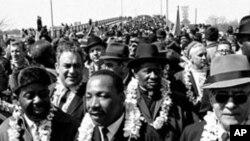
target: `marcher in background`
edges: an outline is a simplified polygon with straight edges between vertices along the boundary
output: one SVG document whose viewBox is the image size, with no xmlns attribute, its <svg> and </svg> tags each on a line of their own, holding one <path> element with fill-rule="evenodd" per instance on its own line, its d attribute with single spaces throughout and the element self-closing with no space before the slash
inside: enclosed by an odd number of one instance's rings
<svg viewBox="0 0 250 141">
<path fill-rule="evenodd" d="M 124 45 L 126 44 L 116 43 L 112 43 L 108 45 L 104 55 L 100 57 L 104 62 L 105 69 L 111 70 L 115 72 L 119 75 L 121 76 L 124 81 L 124 83 L 126 82 L 129 76 L 129 70 L 127 66 L 129 60 L 129 51 L 128 46 Z"/>
<path fill-rule="evenodd" d="M 181 101 L 176 94 L 171 92 L 171 83 L 167 78 L 163 79 L 163 72 L 164 66 L 170 63 L 165 57 L 161 57 L 156 46 L 152 44 L 140 44 L 136 51 L 136 55 L 135 59 L 129 62 L 128 66 L 134 74 L 135 78 L 131 80 L 127 87 L 126 94 L 126 98 L 127 104 L 131 104 L 138 114 L 141 114 L 147 123 L 156 129 L 161 138 L 167 141 L 178 141 L 184 127 L 189 124 L 193 123 L 193 119 L 189 112 L 185 112 L 181 107 L 177 105 L 176 101 Z M 140 121 L 140 116 L 135 118 Z"/>
<path fill-rule="evenodd" d="M 186 89 L 182 90 L 179 90 L 186 94 L 187 99 L 189 102 L 188 104 L 190 109 L 196 113 L 198 117 L 201 116 L 199 112 L 202 96 L 203 98 L 204 91 L 202 87 L 205 82 L 207 78 L 209 73 L 208 71 L 209 65 L 208 67 L 207 52 L 205 46 L 201 43 L 194 41 L 189 44 L 187 51 L 188 60 L 187 61 L 185 66 L 184 64 L 184 70 L 177 73 L 175 75 L 176 80 L 180 80 L 184 85 Z M 188 103 L 182 103 L 184 107 Z"/>
<path fill-rule="evenodd" d="M 79 121 L 81 121 L 84 114 L 85 105 L 83 102 L 83 97 L 85 92 L 86 82 L 83 81 L 83 68 L 84 56 L 79 46 L 73 42 L 69 41 L 65 41 L 58 46 L 57 51 L 57 61 L 55 67 L 58 74 L 57 79 L 57 81 L 50 86 L 51 94 L 51 99 L 53 104 L 61 109 L 66 113 L 67 113 Z"/>
<path fill-rule="evenodd" d="M 227 55 L 232 54 L 234 53 L 232 49 L 231 43 L 227 41 L 220 41 L 218 44 L 217 49 L 216 47 L 216 52 L 215 56 L 223 56 Z"/>
<path fill-rule="evenodd" d="M 39 141 L 45 139 L 49 141 L 70 141 L 74 140 L 77 132 L 77 128 L 79 127 L 79 123 L 71 117 L 55 107 L 51 104 L 49 96 L 49 91 L 48 87 L 50 84 L 50 80 L 46 70 L 38 67 L 27 67 L 20 71 L 15 78 L 16 78 L 16 85 L 14 93 L 16 94 L 17 101 L 18 101 L 14 112 L 12 116 L 4 121 L 0 126 L 0 141 L 18 140 L 33 141 Z"/>
<path fill-rule="evenodd" d="M 15 41 L 11 43 L 10 48 L 10 56 L 11 66 L 13 70 L 14 72 L 14 70 L 18 71 L 30 65 L 30 63 L 28 59 L 26 58 L 27 56 L 26 49 L 24 43 L 21 41 Z"/>
<path fill-rule="evenodd" d="M 218 45 L 219 32 L 217 27 L 212 27 L 214 26 L 210 27 L 207 30 L 206 28 L 205 34 L 206 44 L 207 52 L 207 56 L 209 63 L 210 63 L 213 58 L 214 58 L 216 53 L 216 49 Z"/>
<path fill-rule="evenodd" d="M 103 67 L 103 60 L 100 60 L 100 57 L 105 53 L 106 43 L 103 42 L 99 37 L 95 36 L 92 36 L 88 38 L 87 45 L 84 49 L 87 55 L 87 59 L 85 63 L 84 64 L 87 69 L 88 67 L 88 76 L 91 76 L 92 73 L 96 71 L 101 70 Z"/>
<path fill-rule="evenodd" d="M 207 113 L 203 121 L 196 123 L 187 127 L 182 134 L 181 141 L 198 141 L 203 140 L 207 141 L 214 140 L 228 141 L 229 139 L 230 125 L 249 125 L 249 116 L 250 100 L 249 96 L 250 88 L 250 68 L 249 63 L 246 56 L 240 55 L 229 55 L 216 57 L 212 60 L 210 68 L 211 71 L 208 83 L 202 88 L 209 90 L 209 97 L 208 101 L 212 104 L 213 110 Z"/>
</svg>

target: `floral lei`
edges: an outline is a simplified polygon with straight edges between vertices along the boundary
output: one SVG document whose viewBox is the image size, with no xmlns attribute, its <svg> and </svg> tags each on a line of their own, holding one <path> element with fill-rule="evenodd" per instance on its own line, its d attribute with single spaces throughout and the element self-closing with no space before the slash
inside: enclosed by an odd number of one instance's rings
<svg viewBox="0 0 250 141">
<path fill-rule="evenodd" d="M 201 135 L 201 141 L 216 141 L 219 137 L 218 138 L 219 132 L 219 122 L 216 117 L 214 113 L 209 111 L 208 110 L 206 117 L 205 115 L 204 119 L 206 122 L 206 126 L 205 124 L 204 129 Z"/>
<path fill-rule="evenodd" d="M 64 88 L 65 90 L 65 88 L 59 78 L 57 78 L 56 86 L 55 87 L 55 91 L 54 93 L 51 101 L 53 105 L 54 104 L 55 106 L 59 106 L 58 103 L 58 101 L 62 93 L 61 93 Z M 83 84 L 84 80 L 85 79 L 82 79 L 79 84 L 71 89 L 71 93 L 72 91 L 75 95 L 76 94 L 82 84 Z M 65 107 L 61 108 L 64 110 L 62 111 L 67 111 L 63 109 Z M 65 108 L 67 109 L 68 105 L 69 106 L 68 104 Z M 67 103 L 66 101 L 65 105 Z M 68 98 L 69 100 L 69 97 Z"/>
<path fill-rule="evenodd" d="M 202 95 L 203 91 L 202 86 L 200 86 L 200 93 L 202 94 L 198 94 L 197 98 L 196 96 L 195 98 L 194 93 L 192 90 L 192 83 L 190 82 L 191 70 L 191 65 L 185 65 L 184 72 L 184 80 L 185 86 L 187 89 L 187 90 L 186 94 L 190 102 L 191 102 L 195 105 L 200 101 L 201 101 L 203 94 Z M 206 79 L 202 80 L 205 82 Z"/>
<path fill-rule="evenodd" d="M 141 124 L 141 121 L 144 120 L 139 109 L 137 105 L 137 96 L 138 80 L 136 79 L 132 79 L 127 88 L 126 95 L 125 106 L 126 104 L 126 116 L 125 116 L 127 123 L 125 121 L 125 126 L 124 130 L 126 135 L 130 135 L 132 137 L 138 137 Z M 172 104 L 172 101 L 170 97 L 171 92 L 170 87 L 170 81 L 167 80 L 167 79 L 163 79 L 165 80 L 162 80 L 163 86 L 161 90 L 162 92 L 163 102 L 161 108 L 160 115 L 151 123 L 149 124 L 152 126 L 156 129 L 161 129 L 164 124 L 164 122 L 167 122 L 168 118 L 169 111 Z"/>
<path fill-rule="evenodd" d="M 7 131 L 9 139 L 9 141 L 19 141 L 20 131 L 22 130 L 20 126 L 18 123 L 19 120 L 23 114 L 21 110 L 21 107 L 15 105 L 15 109 L 12 115 L 14 119 L 15 120 L 10 120 L 9 124 L 10 128 Z M 39 137 L 39 141 L 50 141 L 50 136 L 52 131 L 51 126 L 52 128 L 52 120 L 54 116 L 54 111 L 55 113 L 56 109 L 54 106 L 51 106 L 50 111 L 46 119 L 47 120 L 42 121 L 42 123 L 38 128 Z"/>
</svg>

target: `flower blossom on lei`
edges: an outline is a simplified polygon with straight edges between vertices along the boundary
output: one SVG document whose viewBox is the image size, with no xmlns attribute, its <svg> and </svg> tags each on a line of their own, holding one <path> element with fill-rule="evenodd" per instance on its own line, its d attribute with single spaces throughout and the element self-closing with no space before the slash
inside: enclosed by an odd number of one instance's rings
<svg viewBox="0 0 250 141">
<path fill-rule="evenodd" d="M 137 92 L 138 84 L 138 80 L 134 78 L 133 78 L 129 84 L 128 85 L 126 93 L 126 98 L 125 102 L 126 108 L 126 113 L 127 113 L 125 117 L 126 117 L 125 127 L 124 129 L 126 136 L 129 136 L 135 138 L 139 137 L 139 132 L 141 125 L 141 121 L 145 120 L 144 119 L 137 105 L 137 96 L 138 96 Z M 171 92 L 170 87 L 170 81 L 166 80 L 168 79 L 163 79 L 162 81 L 162 85 L 163 87 L 161 89 L 163 100 L 160 113 L 158 117 L 156 118 L 154 122 L 153 122 L 149 124 L 155 128 L 155 129 L 159 129 L 163 126 L 166 121 L 167 123 L 169 111 L 172 104 L 172 101 L 170 97 Z"/>
<path fill-rule="evenodd" d="M 125 121 L 124 134 L 125 137 L 133 138 L 137 138 L 141 135 L 139 135 L 140 128 L 142 124 L 141 122 L 143 119 L 143 118 L 139 109 L 137 106 L 136 91 L 136 90 L 138 86 L 138 80 L 133 78 L 132 78 L 131 82 L 128 85 L 126 93 L 125 106 L 126 110 L 125 119 L 126 119 Z"/>
<path fill-rule="evenodd" d="M 184 72 L 183 70 L 184 76 L 183 74 L 185 87 L 187 88 L 186 96 L 187 95 L 189 101 L 193 103 L 195 105 L 200 101 L 201 101 L 203 94 L 203 89 L 202 87 L 206 79 L 206 77 L 202 78 L 204 77 L 202 75 L 200 79 L 203 79 L 200 81 L 202 82 L 198 84 L 199 86 L 197 87 L 201 88 L 198 90 L 200 90 L 198 96 L 196 96 L 195 98 L 194 93 L 192 90 L 192 84 L 190 80 L 191 72 L 191 65 L 187 65 L 189 64 L 185 65 Z"/>
<path fill-rule="evenodd" d="M 10 119 L 9 126 L 10 126 L 7 132 L 8 132 L 8 135 L 9 141 L 19 141 L 20 131 L 23 130 L 19 124 L 18 126 L 18 122 L 23 114 L 21 110 L 21 107 L 15 105 L 15 110 L 13 112 L 12 117 L 13 115 L 13 120 Z M 46 119 L 42 121 L 41 122 L 40 126 L 38 128 L 38 134 L 39 141 L 50 141 L 50 136 L 52 131 L 51 126 L 52 128 L 52 120 L 54 116 L 54 111 L 55 113 L 56 109 L 55 107 L 51 105 L 50 111 Z"/>
<path fill-rule="evenodd" d="M 206 126 L 205 124 L 204 129 L 201 135 L 201 141 L 216 141 L 219 137 L 218 138 L 219 128 L 219 122 L 216 117 L 214 113 L 209 111 L 208 110 L 206 117 L 205 115 L 204 119 L 206 122 Z"/>
<path fill-rule="evenodd" d="M 78 129 L 79 132 L 78 141 L 91 141 L 92 135 L 93 135 L 94 127 L 95 127 L 94 123 L 93 123 L 89 113 L 86 113 L 81 123 L 81 125 Z"/>
</svg>

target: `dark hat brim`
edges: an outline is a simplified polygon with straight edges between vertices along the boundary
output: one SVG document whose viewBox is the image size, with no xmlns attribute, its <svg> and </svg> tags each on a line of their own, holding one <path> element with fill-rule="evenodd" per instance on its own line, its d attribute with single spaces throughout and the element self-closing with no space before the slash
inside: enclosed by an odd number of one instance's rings
<svg viewBox="0 0 250 141">
<path fill-rule="evenodd" d="M 129 60 L 128 67 L 130 68 L 134 68 L 138 67 L 138 65 L 145 63 L 153 63 L 151 62 L 156 63 L 158 63 L 163 65 L 168 64 L 170 63 L 168 59 L 167 58 L 159 57 L 147 57 L 145 58 L 140 58 L 134 59 L 130 61 Z"/>
<path fill-rule="evenodd" d="M 105 60 L 111 59 L 118 60 L 131 60 L 131 58 L 123 58 L 115 56 L 101 56 L 100 59 Z"/>
</svg>

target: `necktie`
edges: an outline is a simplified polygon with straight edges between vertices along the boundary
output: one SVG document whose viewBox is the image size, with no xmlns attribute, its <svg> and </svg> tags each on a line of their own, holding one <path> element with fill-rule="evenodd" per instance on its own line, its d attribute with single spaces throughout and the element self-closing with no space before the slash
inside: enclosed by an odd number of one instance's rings
<svg viewBox="0 0 250 141">
<path fill-rule="evenodd" d="M 222 141 L 229 141 L 229 134 L 225 132 L 222 134 Z"/>
<path fill-rule="evenodd" d="M 60 108 L 62 108 L 63 104 L 67 101 L 67 96 L 70 91 L 68 88 L 66 91 L 65 89 L 65 93 L 63 95 L 60 100 L 59 107 Z"/>
<path fill-rule="evenodd" d="M 107 134 L 109 132 L 107 128 L 105 127 L 104 126 L 101 130 L 103 135 L 103 139 L 105 139 L 102 141 L 109 141 Z"/>
</svg>

